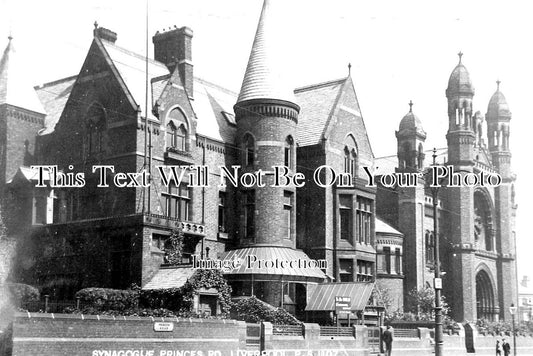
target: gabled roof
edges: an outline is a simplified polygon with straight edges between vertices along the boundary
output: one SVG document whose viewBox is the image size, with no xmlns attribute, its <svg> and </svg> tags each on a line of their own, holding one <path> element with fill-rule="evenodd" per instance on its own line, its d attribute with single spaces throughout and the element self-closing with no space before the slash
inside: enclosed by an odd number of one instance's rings
<svg viewBox="0 0 533 356">
<path fill-rule="evenodd" d="M 7 104 L 26 109 L 38 113 L 45 114 L 45 111 L 34 90 L 29 80 L 28 70 L 23 64 L 17 56 L 16 51 L 13 45 L 12 37 L 10 35 L 8 44 L 0 61 L 0 105 Z"/>
<path fill-rule="evenodd" d="M 55 126 L 60 118 L 76 80 L 77 76 L 73 76 L 62 79 L 41 85 L 34 88 L 40 100 L 43 105 L 47 115 L 45 119 L 44 129 L 39 132 L 40 135 L 45 135 L 54 131 Z"/>
<path fill-rule="evenodd" d="M 13 176 L 7 183 L 8 185 L 17 181 L 26 182 L 34 182 L 38 181 L 39 177 L 39 170 L 37 169 L 24 166 L 20 166 L 16 172 Z M 43 181 L 50 181 L 50 176 L 49 172 L 46 168 L 43 172 Z"/>
<path fill-rule="evenodd" d="M 314 145 L 320 143 L 326 126 L 333 112 L 341 93 L 347 78 L 335 80 L 295 89 L 296 102 L 300 105 L 300 113 L 298 119 L 298 142 L 300 146 L 305 146 Z"/>
<path fill-rule="evenodd" d="M 145 96 L 146 98 L 146 58 L 133 52 L 120 47 L 109 41 L 99 38 L 94 39 L 102 47 L 104 51 L 109 57 L 111 63 L 118 72 L 119 78 L 124 84 L 128 93 L 134 101 L 140 108 L 142 117 L 146 117 L 145 109 L 146 105 Z M 164 64 L 148 58 L 148 79 L 169 75 L 170 73 L 168 69 Z M 148 118 L 156 119 L 152 113 L 152 106 L 150 102 L 148 104 Z M 152 84 L 149 89 L 154 90 Z M 150 94 L 148 98 L 154 98 Z"/>
<path fill-rule="evenodd" d="M 268 0 L 264 0 L 263 6 L 248 63 L 239 96 L 237 102 L 242 102 L 255 99 L 273 99 L 282 100 L 295 103 L 292 87 L 287 83 L 286 58 L 286 51 L 282 48 L 284 38 L 279 30 L 281 20 L 275 16 L 281 15 L 282 9 L 278 15 L 274 8 L 274 3 Z M 277 1 L 276 7 L 282 2 Z"/>
</svg>

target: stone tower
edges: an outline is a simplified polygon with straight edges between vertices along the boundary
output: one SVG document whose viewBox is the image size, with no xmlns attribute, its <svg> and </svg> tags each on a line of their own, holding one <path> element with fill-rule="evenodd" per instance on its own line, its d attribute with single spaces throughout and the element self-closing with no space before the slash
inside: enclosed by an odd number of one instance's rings
<svg viewBox="0 0 533 356">
<path fill-rule="evenodd" d="M 448 273 L 453 274 L 448 279 L 454 286 L 448 286 L 454 295 L 449 296 L 453 300 L 455 320 L 476 320 L 476 314 L 475 279 L 474 274 L 475 262 L 474 239 L 474 189 L 470 187 L 460 187 L 447 188 L 448 193 L 450 216 L 450 234 L 448 238 L 454 246 L 454 266 Z M 463 175 L 474 171 L 474 150 L 475 136 L 472 117 L 473 113 L 472 105 L 474 90 L 468 70 L 462 63 L 462 53 L 459 53 L 459 62 L 451 74 L 446 91 L 446 96 L 448 100 L 448 109 L 449 127 L 447 135 L 448 157 L 448 164 Z"/>
<path fill-rule="evenodd" d="M 514 203 L 514 182 L 515 178 L 511 171 L 511 154 L 509 148 L 509 141 L 511 113 L 505 97 L 499 88 L 501 82 L 497 80 L 497 89 L 490 100 L 486 114 L 488 129 L 488 136 L 489 150 L 492 157 L 492 163 L 502 178 L 502 183 L 495 189 L 495 213 L 498 224 L 495 228 L 496 232 L 496 250 L 500 256 L 497 262 L 498 268 L 498 297 L 500 308 L 506 320 L 510 320 L 509 306 L 517 301 L 516 268 L 516 254 L 514 224 L 514 215 L 516 207 Z"/>
<path fill-rule="evenodd" d="M 404 296 L 407 296 L 409 291 L 415 289 L 419 290 L 424 287 L 427 279 L 426 272 L 426 260 L 424 256 L 424 232 L 420 227 L 423 222 L 421 218 L 424 213 L 424 185 L 420 182 L 416 187 L 398 187 L 398 227 L 404 234 L 404 270 L 410 272 L 405 274 L 404 285 Z M 400 173 L 411 173 L 424 171 L 424 144 L 426 137 L 421 121 L 413 112 L 411 101 L 409 112 L 402 118 L 396 135 L 398 146 L 397 154 L 399 165 L 396 171 Z M 412 308 L 407 299 L 404 304 L 407 310 Z"/>
</svg>

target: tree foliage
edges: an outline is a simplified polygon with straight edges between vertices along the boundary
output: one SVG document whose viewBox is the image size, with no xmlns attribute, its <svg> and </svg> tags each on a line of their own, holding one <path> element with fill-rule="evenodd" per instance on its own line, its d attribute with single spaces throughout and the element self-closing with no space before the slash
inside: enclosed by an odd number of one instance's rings
<svg viewBox="0 0 533 356">
<path fill-rule="evenodd" d="M 408 297 L 410 301 L 410 304 L 416 306 L 418 311 L 419 316 L 423 315 L 427 315 L 431 318 L 435 317 L 434 316 L 435 300 L 435 290 L 430 287 L 426 287 L 419 290 L 415 288 L 408 292 Z M 441 298 L 442 314 L 447 316 L 449 308 L 445 298 L 441 293 Z"/>
</svg>

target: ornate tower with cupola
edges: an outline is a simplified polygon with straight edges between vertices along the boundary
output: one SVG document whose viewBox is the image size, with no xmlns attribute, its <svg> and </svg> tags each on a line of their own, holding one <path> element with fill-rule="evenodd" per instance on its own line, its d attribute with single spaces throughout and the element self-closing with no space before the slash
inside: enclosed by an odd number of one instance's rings
<svg viewBox="0 0 533 356">
<path fill-rule="evenodd" d="M 405 274 L 404 284 L 404 291 L 419 290 L 424 288 L 428 279 L 424 249 L 425 238 L 424 231 L 420 227 L 423 222 L 421 218 L 424 214 L 424 201 L 425 197 L 423 183 L 415 186 L 398 187 L 398 227 L 404 234 L 404 270 L 410 272 Z M 426 133 L 423 128 L 421 120 L 413 113 L 413 101 L 409 101 L 409 112 L 402 118 L 396 135 L 398 147 L 397 154 L 399 164 L 396 171 L 400 173 L 409 173 L 422 172 L 424 168 L 424 145 L 426 137 Z M 407 297 L 404 303 L 406 310 L 412 310 L 416 306 L 410 305 L 410 301 Z M 408 297 L 407 292 L 403 295 Z"/>
<path fill-rule="evenodd" d="M 439 235 L 441 242 L 450 241 L 453 245 L 453 268 L 446 272 L 452 275 L 446 279 L 454 286 L 447 286 L 453 295 L 447 296 L 453 301 L 454 309 L 454 319 L 459 320 L 476 320 L 476 310 L 475 279 L 473 271 L 475 263 L 474 212 L 474 188 L 462 186 L 447 189 L 449 201 L 450 221 L 449 236 Z M 473 104 L 474 88 L 468 71 L 462 62 L 462 53 L 459 53 L 459 62 L 451 74 L 446 91 L 446 96 L 448 100 L 448 111 L 449 127 L 447 135 L 448 149 L 448 164 L 453 166 L 454 170 L 462 175 L 474 172 L 474 146 L 476 137 L 473 127 Z"/>
<path fill-rule="evenodd" d="M 498 223 L 495 227 L 496 239 L 496 250 L 499 256 L 497 263 L 498 267 L 498 297 L 500 309 L 508 321 L 510 317 L 508 306 L 517 301 L 516 268 L 516 253 L 514 223 L 516 207 L 514 200 L 514 184 L 515 178 L 511 170 L 511 153 L 509 147 L 511 113 L 505 97 L 500 90 L 500 82 L 498 79 L 496 92 L 492 96 L 489 102 L 486 115 L 488 130 L 487 129 L 489 151 L 491 155 L 493 165 L 502 178 L 502 183 L 495 190 L 495 213 Z"/>
</svg>

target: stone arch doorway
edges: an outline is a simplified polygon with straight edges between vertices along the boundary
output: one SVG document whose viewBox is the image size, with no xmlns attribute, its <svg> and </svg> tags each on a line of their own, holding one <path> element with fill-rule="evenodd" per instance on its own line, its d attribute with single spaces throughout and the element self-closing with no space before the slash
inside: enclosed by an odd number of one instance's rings
<svg viewBox="0 0 533 356">
<path fill-rule="evenodd" d="M 484 319 L 488 320 L 493 321 L 497 320 L 498 309 L 495 299 L 494 293 L 494 289 L 490 278 L 488 274 L 485 270 L 480 270 L 476 275 L 476 293 L 477 315 L 477 319 Z"/>
</svg>

